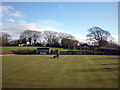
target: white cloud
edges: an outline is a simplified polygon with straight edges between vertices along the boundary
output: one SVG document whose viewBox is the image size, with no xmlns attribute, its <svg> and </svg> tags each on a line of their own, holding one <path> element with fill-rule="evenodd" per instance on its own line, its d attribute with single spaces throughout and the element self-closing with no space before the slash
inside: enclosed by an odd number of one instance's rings
<svg viewBox="0 0 120 90">
<path fill-rule="evenodd" d="M 63 26 L 63 23 L 62 22 L 58 22 L 53 20 L 41 20 L 37 22 L 39 23 L 38 24 L 42 26 Z"/>
<path fill-rule="evenodd" d="M 114 41 L 118 43 L 118 35 L 112 35 L 113 39 L 114 40 L 116 40 Z"/>
<path fill-rule="evenodd" d="M 30 24 L 23 24 L 24 28 L 30 30 L 41 31 L 39 26 L 37 24 L 33 23 L 28 23 Z"/>
<path fill-rule="evenodd" d="M 14 37 L 16 39 L 18 39 L 21 33 L 24 31 L 29 29 L 30 30 L 35 30 L 39 29 L 35 24 L 29 23 L 31 24 L 3 24 L 2 27 L 2 31 L 7 33 Z"/>
<path fill-rule="evenodd" d="M 5 19 L 5 21 L 10 22 L 15 22 L 15 20 L 11 19 Z"/>
<path fill-rule="evenodd" d="M 43 26 L 41 27 L 38 25 L 34 23 L 30 23 L 26 24 L 4 24 L 1 26 L 0 27 L 2 27 L 2 31 L 7 33 L 15 37 L 15 38 L 19 38 L 20 33 L 21 33 L 26 30 L 30 30 L 39 31 L 49 30 L 59 32 L 63 32 L 63 30 L 58 29 L 54 27 L 47 26 Z"/>
<path fill-rule="evenodd" d="M 86 37 L 87 36 L 78 34 L 74 34 L 70 33 L 74 36 L 75 36 L 76 40 L 78 40 L 80 42 L 88 42 Z"/>
<path fill-rule="evenodd" d="M 10 9 L 15 9 L 11 6 L 1 6 L 0 4 L 0 17 L 4 16 L 3 15 L 4 13 L 4 15 L 8 14 Z"/>
<path fill-rule="evenodd" d="M 0 17 L 7 15 L 7 16 L 11 16 L 20 18 L 27 17 L 23 14 L 21 14 L 23 13 L 19 11 L 14 11 L 14 9 L 12 6 L 4 6 L 0 5 Z M 13 9 L 14 13 L 11 13 L 11 9 L 12 11 Z"/>
<path fill-rule="evenodd" d="M 60 29 L 50 26 L 45 26 L 41 27 L 41 29 L 42 31 L 47 30 L 59 32 L 63 32 L 65 31 Z"/>
<path fill-rule="evenodd" d="M 11 6 L 0 6 L 0 8 L 2 11 L 1 13 L 0 11 L 1 14 L 5 14 L 9 13 L 10 8 L 11 9 L 15 9 Z"/>
<path fill-rule="evenodd" d="M 16 11 L 15 13 L 11 13 L 8 15 L 15 17 L 22 18 L 26 17 L 24 13 L 23 15 L 20 11 Z"/>
<path fill-rule="evenodd" d="M 17 22 L 20 24 L 27 24 L 27 22 L 21 19 Z"/>
</svg>

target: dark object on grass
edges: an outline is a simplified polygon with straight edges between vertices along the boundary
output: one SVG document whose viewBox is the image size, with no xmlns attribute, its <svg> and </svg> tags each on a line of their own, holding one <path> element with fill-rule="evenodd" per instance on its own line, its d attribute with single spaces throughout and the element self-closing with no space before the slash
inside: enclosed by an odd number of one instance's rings
<svg viewBox="0 0 120 90">
<path fill-rule="evenodd" d="M 53 56 L 53 58 L 57 58 L 57 56 Z"/>
</svg>

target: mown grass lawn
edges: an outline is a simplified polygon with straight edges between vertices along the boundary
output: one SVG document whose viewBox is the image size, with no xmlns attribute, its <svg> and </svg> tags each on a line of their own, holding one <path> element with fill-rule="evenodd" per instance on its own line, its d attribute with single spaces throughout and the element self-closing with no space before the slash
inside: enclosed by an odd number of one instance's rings
<svg viewBox="0 0 120 90">
<path fill-rule="evenodd" d="M 42 47 L 30 46 L 8 46 L 6 47 L 2 47 L 2 51 L 5 52 L 3 51 L 8 51 L 15 50 L 13 51 L 20 50 L 24 50 L 29 49 L 34 50 L 38 48 L 51 48 L 51 50 L 55 50 L 59 48 L 51 47 Z"/>
<path fill-rule="evenodd" d="M 12 51 L 20 50 L 24 50 L 28 49 L 35 50 L 38 48 L 50 48 L 52 50 L 56 50 L 60 48 L 52 47 L 43 47 L 31 46 L 8 46 L 0 48 L 2 49 L 2 52 L 9 51 L 13 50 Z M 59 51 L 67 51 L 67 49 L 62 49 Z"/>
<path fill-rule="evenodd" d="M 2 63 L 2 70 L 3 68 L 2 75 L 2 84 L 3 88 L 117 88 L 118 86 L 118 56 L 114 56 L 94 55 L 61 55 L 59 59 L 51 59 L 52 55 L 16 55 L 14 56 L 3 56 Z"/>
</svg>

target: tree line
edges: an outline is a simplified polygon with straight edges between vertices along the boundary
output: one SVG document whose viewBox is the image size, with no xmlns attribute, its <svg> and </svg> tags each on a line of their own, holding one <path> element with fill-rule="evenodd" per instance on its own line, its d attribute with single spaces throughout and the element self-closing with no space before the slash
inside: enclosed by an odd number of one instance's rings
<svg viewBox="0 0 120 90">
<path fill-rule="evenodd" d="M 19 43 L 22 44 L 27 44 L 27 42 L 28 42 L 30 46 L 38 46 L 42 45 L 42 46 L 46 45 L 44 46 L 57 47 L 61 47 L 70 48 L 74 48 L 78 43 L 78 42 L 73 35 L 59 32 L 51 31 L 47 30 L 42 32 L 38 31 L 40 32 L 31 30 L 27 30 L 23 32 L 22 32 L 19 39 Z"/>
<path fill-rule="evenodd" d="M 75 39 L 75 37 L 73 35 L 60 32 L 50 31 L 49 30 L 41 32 L 40 31 L 38 32 L 39 31 L 29 30 L 25 30 L 25 31 L 21 33 L 19 38 L 18 40 L 14 40 L 14 45 L 16 41 L 17 43 L 18 41 L 17 45 L 20 44 L 31 46 L 43 46 L 56 47 L 71 48 L 73 48 L 78 45 L 79 41 Z M 2 33 L 2 35 L 0 39 L 1 39 L 0 41 L 2 41 L 1 44 L 3 46 L 9 46 L 10 44 L 11 39 L 12 39 L 10 35 L 6 33 Z"/>
<path fill-rule="evenodd" d="M 75 48 L 80 45 L 80 42 L 77 40 L 76 40 L 75 36 L 74 36 L 70 34 L 60 32 L 45 30 L 47 31 L 40 31 L 42 32 L 38 31 L 30 30 L 27 30 L 23 31 L 20 35 L 20 36 L 18 40 L 14 40 L 14 43 L 17 42 L 17 44 L 20 44 L 32 46 L 43 46 L 56 47 L 71 48 Z M 109 44 L 110 45 L 114 46 L 116 45 L 113 41 L 112 43 L 113 39 L 110 33 L 106 30 L 104 30 L 99 27 L 93 27 L 89 29 L 88 30 L 88 34 L 86 36 L 89 44 L 93 46 L 102 47 Z M 10 35 L 6 33 L 2 33 L 0 39 L 1 42 L 0 42 L 2 46 L 8 46 L 10 45 L 11 37 Z"/>
</svg>

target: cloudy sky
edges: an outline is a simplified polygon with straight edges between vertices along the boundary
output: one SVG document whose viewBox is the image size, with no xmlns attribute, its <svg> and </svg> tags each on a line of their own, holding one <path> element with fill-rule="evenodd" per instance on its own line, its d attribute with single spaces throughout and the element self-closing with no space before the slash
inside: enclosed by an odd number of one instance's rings
<svg viewBox="0 0 120 90">
<path fill-rule="evenodd" d="M 35 31 L 51 30 L 61 32 L 69 33 L 75 35 L 78 40 L 83 42 L 86 41 L 86 36 L 88 33 L 88 31 L 87 30 L 92 27 L 97 26 L 105 30 L 108 30 L 112 35 L 115 39 L 117 42 L 118 32 L 118 3 L 116 2 L 3 2 L 1 7 L 0 8 L 2 8 L 2 11 L 0 11 L 2 19 L 2 31 L 10 34 L 16 38 L 20 35 L 20 33 L 24 31 L 25 30 L 37 30 Z"/>
</svg>

